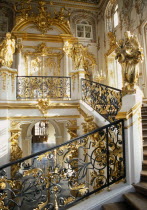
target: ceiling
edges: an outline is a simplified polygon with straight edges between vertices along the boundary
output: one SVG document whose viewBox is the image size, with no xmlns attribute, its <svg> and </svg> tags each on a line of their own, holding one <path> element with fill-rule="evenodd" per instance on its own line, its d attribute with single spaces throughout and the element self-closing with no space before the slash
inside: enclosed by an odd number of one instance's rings
<svg viewBox="0 0 147 210">
<path fill-rule="evenodd" d="M 71 0 L 69 1 L 80 2 L 91 3 L 98 4 L 100 0 Z"/>
</svg>

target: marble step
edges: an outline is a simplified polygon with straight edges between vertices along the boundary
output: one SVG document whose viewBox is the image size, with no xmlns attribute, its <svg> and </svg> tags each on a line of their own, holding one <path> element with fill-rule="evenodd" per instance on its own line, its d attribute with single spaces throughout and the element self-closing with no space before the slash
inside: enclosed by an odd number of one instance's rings
<svg viewBox="0 0 147 210">
<path fill-rule="evenodd" d="M 147 150 L 145 149 L 143 149 L 143 159 L 146 160 L 147 160 Z"/>
<path fill-rule="evenodd" d="M 142 165 L 142 170 L 147 170 L 147 160 L 143 160 Z"/>
<path fill-rule="evenodd" d="M 127 193 L 123 195 L 126 201 L 130 206 L 130 210 L 132 209 L 136 210 L 134 209 L 139 210 L 147 210 L 147 198 L 139 193 L 133 192 L 129 192 L 131 193 Z"/>
<path fill-rule="evenodd" d="M 147 171 L 146 170 L 142 170 L 141 173 L 141 181 L 142 181 L 145 182 L 143 181 L 147 182 Z"/>
<path fill-rule="evenodd" d="M 143 147 L 144 151 L 147 150 L 147 142 L 143 142 Z"/>
<path fill-rule="evenodd" d="M 124 202 L 115 202 L 117 203 L 112 203 L 103 205 L 102 209 L 105 210 L 130 210 L 130 208 L 128 204 Z"/>
<path fill-rule="evenodd" d="M 142 194 L 147 197 L 147 182 L 141 182 L 137 184 L 132 185 L 135 187 L 136 191 L 137 192 Z"/>
</svg>

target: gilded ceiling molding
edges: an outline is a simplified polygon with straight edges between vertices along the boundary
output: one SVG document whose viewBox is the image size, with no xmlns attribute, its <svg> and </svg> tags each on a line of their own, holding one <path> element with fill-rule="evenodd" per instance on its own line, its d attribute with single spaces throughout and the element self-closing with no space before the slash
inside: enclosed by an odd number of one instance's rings
<svg viewBox="0 0 147 210">
<path fill-rule="evenodd" d="M 91 11 L 97 11 L 98 9 L 98 5 L 84 2 L 79 2 L 81 1 L 75 2 L 67 0 L 63 0 L 63 1 L 60 0 L 56 1 L 58 0 L 54 1 L 54 3 L 52 0 L 52 5 L 54 6 L 58 6 L 65 7 L 65 6 L 69 8 L 70 6 L 70 8 L 81 9 Z M 50 3 L 47 2 L 48 6 Z M 102 1 L 104 0 L 99 0 Z"/>
</svg>

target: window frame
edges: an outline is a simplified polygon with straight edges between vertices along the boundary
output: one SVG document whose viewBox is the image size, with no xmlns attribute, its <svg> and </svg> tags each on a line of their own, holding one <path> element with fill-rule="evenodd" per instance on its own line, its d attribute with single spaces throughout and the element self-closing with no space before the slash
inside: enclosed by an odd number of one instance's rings
<svg viewBox="0 0 147 210">
<path fill-rule="evenodd" d="M 93 39 L 93 36 L 92 25 L 90 25 L 87 21 L 83 21 L 80 23 L 76 24 L 76 36 L 77 38 L 88 39 Z M 82 25 L 84 30 L 82 31 L 81 32 L 83 32 L 83 35 L 85 36 L 78 36 L 78 33 L 79 32 L 78 29 L 79 25 L 81 27 Z M 88 33 L 90 33 L 90 37 L 86 37 L 86 29 L 84 28 L 89 27 L 90 28 L 90 32 Z M 86 23 L 81 23 L 84 22 Z"/>
</svg>

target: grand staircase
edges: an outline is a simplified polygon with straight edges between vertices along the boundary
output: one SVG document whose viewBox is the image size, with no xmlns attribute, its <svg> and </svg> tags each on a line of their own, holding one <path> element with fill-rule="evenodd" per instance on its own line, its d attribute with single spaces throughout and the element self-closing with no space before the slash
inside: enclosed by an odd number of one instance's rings
<svg viewBox="0 0 147 210">
<path fill-rule="evenodd" d="M 147 106 L 143 106 L 141 111 L 142 113 L 142 122 L 143 140 L 143 160 L 141 176 L 141 180 L 138 184 L 134 184 L 135 192 L 130 192 L 123 195 L 124 201 L 122 202 L 112 203 L 103 205 L 103 210 L 143 210 L 147 210 Z"/>
</svg>

